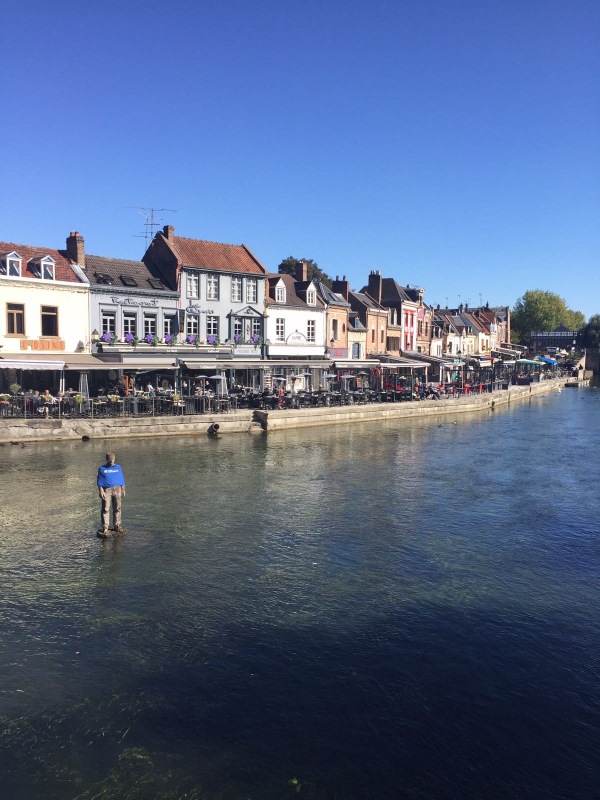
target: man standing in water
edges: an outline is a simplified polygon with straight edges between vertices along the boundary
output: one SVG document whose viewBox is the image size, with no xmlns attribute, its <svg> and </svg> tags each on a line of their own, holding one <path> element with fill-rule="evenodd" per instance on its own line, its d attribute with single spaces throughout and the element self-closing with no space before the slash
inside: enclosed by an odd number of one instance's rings
<svg viewBox="0 0 600 800">
<path fill-rule="evenodd" d="M 99 468 L 97 482 L 99 494 L 102 502 L 101 511 L 101 528 L 98 532 L 98 536 L 106 538 L 112 535 L 109 529 L 110 511 L 112 506 L 114 532 L 122 534 L 126 532 L 121 525 L 121 499 L 126 495 L 124 475 L 121 466 L 115 463 L 116 457 L 113 452 L 108 452 L 105 457 L 107 462 Z"/>
</svg>

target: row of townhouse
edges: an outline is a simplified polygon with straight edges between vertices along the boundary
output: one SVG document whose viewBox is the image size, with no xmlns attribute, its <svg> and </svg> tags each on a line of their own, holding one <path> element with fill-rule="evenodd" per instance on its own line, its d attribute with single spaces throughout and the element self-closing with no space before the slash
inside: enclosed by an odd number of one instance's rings
<svg viewBox="0 0 600 800">
<path fill-rule="evenodd" d="M 17 370 L 93 372 L 109 369 L 116 374 L 157 371 L 176 374 L 218 371 L 234 378 L 239 370 L 245 381 L 256 387 L 269 387 L 276 376 L 303 375 L 311 385 L 323 384 L 326 376 L 370 371 L 380 374 L 382 363 L 390 368 L 415 367 L 462 354 L 485 354 L 509 340 L 509 314 L 501 324 L 498 309 L 441 311 L 424 303 L 424 289 L 404 286 L 374 270 L 362 290 L 353 292 L 346 278 L 336 278 L 331 288 L 308 278 L 306 264 L 298 262 L 296 275 L 270 273 L 245 245 L 224 244 L 177 236 L 169 224 L 156 233 L 140 262 L 87 254 L 83 237 L 71 231 L 62 250 L 0 242 L 0 287 L 4 312 L 0 322 L 0 376 L 4 391 Z"/>
</svg>

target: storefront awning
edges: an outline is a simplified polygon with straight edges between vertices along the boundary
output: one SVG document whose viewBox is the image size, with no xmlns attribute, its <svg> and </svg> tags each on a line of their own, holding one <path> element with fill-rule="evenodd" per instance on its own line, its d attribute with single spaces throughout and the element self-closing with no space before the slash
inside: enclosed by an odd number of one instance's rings
<svg viewBox="0 0 600 800">
<path fill-rule="evenodd" d="M 49 370 L 62 371 L 65 367 L 65 362 L 56 360 L 12 359 L 0 359 L 0 369 L 36 370 Z"/>
<path fill-rule="evenodd" d="M 558 361 L 555 359 L 547 357 L 541 356 L 540 355 L 539 360 L 539 361 L 552 365 L 557 365 Z"/>
<path fill-rule="evenodd" d="M 335 359 L 334 362 L 329 364 L 329 366 L 338 369 L 360 369 L 380 367 L 380 360 L 341 360 Z"/>
<path fill-rule="evenodd" d="M 277 368 L 330 369 L 333 364 L 329 361 L 311 361 L 310 359 L 282 360 L 278 360 L 274 359 L 270 360 L 250 359 L 234 360 L 220 360 L 182 359 L 181 364 L 186 368 L 192 370 L 234 370 Z"/>
<path fill-rule="evenodd" d="M 394 367 L 421 368 L 423 369 L 431 366 L 431 362 L 424 360 L 420 360 L 402 357 L 382 355 L 378 366 L 384 367 L 387 366 Z"/>
<path fill-rule="evenodd" d="M 122 371 L 137 370 L 155 371 L 164 370 L 173 370 L 177 368 L 177 364 L 172 354 L 164 358 L 134 358 L 121 361 L 102 361 L 103 369 L 124 370 Z"/>
</svg>

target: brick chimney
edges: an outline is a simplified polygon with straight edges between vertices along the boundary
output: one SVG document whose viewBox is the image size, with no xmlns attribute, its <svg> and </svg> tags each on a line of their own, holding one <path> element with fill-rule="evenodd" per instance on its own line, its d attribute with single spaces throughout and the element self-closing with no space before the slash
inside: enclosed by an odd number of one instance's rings
<svg viewBox="0 0 600 800">
<path fill-rule="evenodd" d="M 341 281 L 336 275 L 336 279 L 332 283 L 332 289 L 334 293 L 339 294 L 343 297 L 345 301 L 348 301 L 350 288 L 349 283 L 344 275 Z"/>
<path fill-rule="evenodd" d="M 72 231 L 66 241 L 66 253 L 68 258 L 83 268 L 85 268 L 85 261 L 84 238 L 77 231 Z"/>
<path fill-rule="evenodd" d="M 170 225 L 165 225 L 163 228 L 163 234 L 165 238 L 171 241 L 173 241 L 174 237 L 174 227 Z"/>
<path fill-rule="evenodd" d="M 296 261 L 296 271 L 295 275 L 296 281 L 303 282 L 308 281 L 308 266 L 306 262 L 302 261 Z"/>
<path fill-rule="evenodd" d="M 369 275 L 367 291 L 371 298 L 373 298 L 377 303 L 381 304 L 382 296 L 382 281 L 381 272 L 378 270 L 372 270 Z"/>
</svg>

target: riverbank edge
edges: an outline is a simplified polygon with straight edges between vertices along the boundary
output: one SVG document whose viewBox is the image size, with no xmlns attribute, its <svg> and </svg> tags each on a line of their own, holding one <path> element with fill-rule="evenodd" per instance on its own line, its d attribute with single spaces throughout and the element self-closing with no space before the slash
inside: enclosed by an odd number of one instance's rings
<svg viewBox="0 0 600 800">
<path fill-rule="evenodd" d="M 433 400 L 399 403 L 268 411 L 246 410 L 227 413 L 176 417 L 119 417 L 103 419 L 62 419 L 0 420 L 0 444 L 18 444 L 28 442 L 45 442 L 186 435 L 207 435 L 214 424 L 219 424 L 219 434 L 239 433 L 274 432 L 289 429 L 327 425 L 440 416 L 486 411 L 561 389 L 568 384 L 573 385 L 572 379 L 562 378 L 525 386 L 512 386 L 508 390 L 456 399 Z"/>
</svg>

